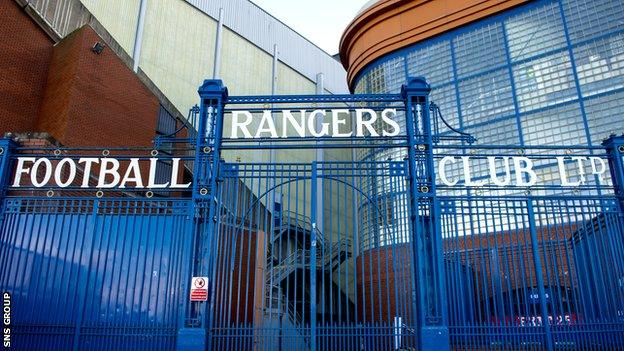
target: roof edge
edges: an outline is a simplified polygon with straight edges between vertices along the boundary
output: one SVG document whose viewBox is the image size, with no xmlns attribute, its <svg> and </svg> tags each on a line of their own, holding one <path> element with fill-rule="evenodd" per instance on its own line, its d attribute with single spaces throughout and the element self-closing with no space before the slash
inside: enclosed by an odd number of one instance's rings
<svg viewBox="0 0 624 351">
<path fill-rule="evenodd" d="M 342 65 L 347 71 L 347 83 L 351 92 L 357 76 L 366 66 L 382 56 L 451 30 L 528 2 L 530 0 L 454 0 L 453 5 L 449 7 L 449 1 L 443 0 L 381 0 L 356 16 L 343 33 L 338 47 Z"/>
</svg>

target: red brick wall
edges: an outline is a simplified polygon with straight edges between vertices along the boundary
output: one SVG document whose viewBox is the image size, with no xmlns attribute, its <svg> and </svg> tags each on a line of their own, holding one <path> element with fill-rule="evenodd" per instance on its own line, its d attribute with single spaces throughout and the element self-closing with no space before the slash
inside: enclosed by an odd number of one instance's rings
<svg viewBox="0 0 624 351">
<path fill-rule="evenodd" d="M 56 44 L 14 0 L 0 0 L 0 105 L 0 136 L 7 132 L 19 133 L 36 132 L 46 132 L 65 146 L 151 146 L 155 133 L 159 103 L 156 97 L 111 49 L 106 48 L 99 56 L 90 50 L 96 42 L 104 42 L 90 26 L 80 28 Z"/>
<path fill-rule="evenodd" d="M 0 63 L 0 136 L 7 132 L 12 132 L 16 133 L 32 131 L 41 103 L 49 65 L 53 49 L 53 41 L 24 12 L 13 0 L 0 0 Z"/>
<path fill-rule="evenodd" d="M 458 260 L 462 265 L 469 264 L 479 278 L 491 282 L 495 279 L 501 279 L 500 276 L 493 277 L 492 264 L 493 257 L 495 257 L 499 267 L 498 271 L 500 275 L 507 275 L 508 284 L 502 284 L 503 293 L 510 288 L 514 290 L 537 286 L 536 271 L 533 258 L 533 249 L 530 239 L 530 232 L 528 228 L 520 228 L 511 231 L 460 237 L 456 238 L 448 238 L 443 241 L 443 252 L 451 253 L 445 258 L 454 262 Z M 566 273 L 575 271 L 574 259 L 567 259 L 572 253 L 570 239 L 578 227 L 578 223 L 569 223 L 556 226 L 542 226 L 536 228 L 539 255 L 542 262 L 542 274 L 546 285 L 551 284 L 563 288 L 572 286 L 570 279 L 576 275 Z M 478 292 L 478 297 L 483 298 L 492 295 L 492 286 L 484 292 L 482 285 Z"/>
<path fill-rule="evenodd" d="M 358 322 L 387 322 L 391 323 L 396 315 L 403 316 L 405 322 L 410 322 L 412 313 L 411 302 L 412 281 L 411 244 L 401 244 L 364 251 L 356 258 L 356 271 L 358 310 Z"/>
<path fill-rule="evenodd" d="M 496 233 L 488 235 L 472 235 L 443 239 L 445 262 L 450 262 L 454 268 L 456 262 L 463 266 L 469 265 L 474 281 L 480 282 L 474 293 L 480 301 L 492 296 L 492 285 L 484 289 L 482 282 L 486 281 L 490 284 L 501 276 L 492 276 L 491 255 L 498 255 L 499 274 L 507 275 L 510 283 L 502 285 L 503 290 L 531 288 L 537 286 L 532 246 L 528 229 L 518 229 L 513 231 Z M 411 311 L 411 298 L 410 293 L 412 268 L 411 243 L 390 246 L 364 251 L 357 257 L 356 264 L 357 293 L 360 321 L 373 322 L 390 322 L 397 309 L 400 315 L 407 314 L 406 320 L 410 321 Z M 539 245 L 539 254 L 542 261 L 542 274 L 546 285 L 552 285 L 563 288 L 570 287 L 574 269 L 573 259 L 566 259 L 566 255 L 571 255 L 570 238 L 577 228 L 576 222 L 557 226 L 544 226 L 536 228 Z M 447 274 L 458 274 L 458 272 L 447 272 Z"/>
<path fill-rule="evenodd" d="M 238 227 L 224 224 L 221 228 L 221 236 L 218 242 L 220 254 L 217 260 L 217 277 L 213 287 L 217 289 L 215 297 L 216 302 L 215 307 L 216 313 L 223 319 L 216 323 L 231 324 L 252 324 L 254 317 L 254 299 L 257 265 L 261 264 L 257 259 L 257 232 L 246 229 L 241 232 Z"/>
<path fill-rule="evenodd" d="M 256 264 L 261 263 L 256 261 L 256 249 L 257 241 L 256 232 L 250 231 L 237 231 L 235 235 L 236 241 L 234 257 L 234 269 L 232 277 L 232 290 L 230 299 L 232 308 L 231 317 L 233 322 L 244 323 L 252 323 L 254 316 L 254 280 L 255 282 Z"/>
<path fill-rule="evenodd" d="M 50 67 L 46 90 L 38 122 L 35 128 L 39 131 L 47 131 L 64 145 L 79 146 L 150 146 L 155 133 L 159 101 L 140 81 L 132 71 L 107 47 L 99 56 L 90 50 L 96 42 L 103 40 L 89 27 L 85 26 L 65 38 L 55 48 Z"/>
</svg>

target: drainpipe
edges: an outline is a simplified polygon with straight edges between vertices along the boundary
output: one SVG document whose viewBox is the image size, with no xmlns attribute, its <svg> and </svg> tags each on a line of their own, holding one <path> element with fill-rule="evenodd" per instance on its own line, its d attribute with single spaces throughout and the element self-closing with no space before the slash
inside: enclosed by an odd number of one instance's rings
<svg viewBox="0 0 624 351">
<path fill-rule="evenodd" d="M 145 20 L 146 9 L 148 0 L 141 0 L 140 5 L 137 22 L 133 52 L 133 70 L 136 74 L 138 72 L 142 42 L 143 33 Z"/>
</svg>

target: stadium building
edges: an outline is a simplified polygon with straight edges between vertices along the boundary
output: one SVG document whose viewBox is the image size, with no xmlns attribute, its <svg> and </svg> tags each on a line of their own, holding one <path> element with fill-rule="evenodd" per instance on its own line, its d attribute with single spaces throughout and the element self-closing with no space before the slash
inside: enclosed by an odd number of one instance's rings
<svg viewBox="0 0 624 351">
<path fill-rule="evenodd" d="M 7 320 L 3 337 L 16 350 L 434 350 L 608 350 L 624 348 L 624 135 L 624 123 L 619 115 L 624 109 L 624 3 L 614 0 L 467 0 L 455 1 L 379 0 L 366 3 L 342 34 L 338 61 L 250 1 L 118 0 L 0 0 L 0 92 L 0 278 Z"/>
<path fill-rule="evenodd" d="M 341 60 L 348 72 L 348 83 L 353 93 L 399 93 L 408 77 L 425 76 L 431 88 L 432 113 L 442 117 L 436 130 L 441 138 L 463 132 L 475 138 L 462 153 L 502 154 L 512 144 L 523 154 L 534 148 L 553 146 L 600 146 L 611 134 L 622 134 L 622 71 L 624 67 L 623 34 L 624 5 L 618 1 L 563 1 L 458 1 L 451 5 L 442 1 L 370 1 L 357 15 L 342 35 L 340 50 Z M 462 192 L 446 188 L 448 220 L 444 220 L 441 228 L 451 344 L 464 346 L 480 344 L 478 333 L 506 335 L 510 341 L 532 325 L 542 325 L 539 307 L 552 324 L 553 347 L 563 347 L 568 341 L 558 339 L 563 330 L 600 329 L 598 320 L 621 324 L 621 275 L 619 268 L 608 273 L 602 269 L 622 260 L 621 237 L 617 228 L 609 228 L 604 221 L 610 214 L 581 205 L 563 215 L 554 208 L 540 208 L 535 228 L 538 245 L 531 245 L 527 229 L 509 208 L 510 202 L 493 203 L 495 196 L 520 194 L 526 190 L 510 189 L 491 191 L 476 187 Z M 365 218 L 362 234 L 364 252 L 379 250 L 391 254 L 393 245 L 405 246 L 410 241 L 409 231 L 396 225 L 396 219 L 408 215 L 406 198 L 395 194 L 380 180 L 370 179 L 386 195 L 394 220 L 383 226 L 376 218 Z M 553 188 L 560 170 L 556 162 L 541 162 L 542 182 L 528 191 L 532 195 L 557 197 L 604 194 L 598 186 L 591 190 Z M 373 150 L 360 154 L 360 159 L 401 159 L 407 156 L 406 150 Z M 473 180 L 487 179 L 490 172 L 484 159 L 471 165 Z M 448 179 L 459 178 L 465 169 L 458 162 L 445 173 Z M 485 202 L 463 202 L 451 199 L 458 195 L 481 197 Z M 603 251 L 585 245 L 603 245 L 615 255 L 604 261 Z M 593 285 L 593 271 L 603 276 L 604 284 Z M 463 154 L 440 147 L 440 156 Z M 373 276 L 375 281 L 388 282 L 384 273 Z M 538 250 L 541 262 L 529 258 Z M 596 179 L 587 179 L 583 184 L 598 184 Z M 494 342 L 503 345 L 507 342 L 504 336 Z M 596 294 L 589 298 L 587 289 L 596 289 Z M 541 344 L 527 347 L 541 349 L 549 345 Z M 579 226 L 585 215 L 590 222 Z M 614 299 L 601 295 L 609 290 Z M 577 177 L 585 171 L 581 166 L 576 172 Z M 440 140 L 440 145 L 458 146 Z M 572 212 L 580 213 L 581 217 L 569 216 Z M 569 148 L 568 155 L 578 152 Z M 510 326 L 522 328 L 507 331 Z M 547 302 L 539 306 L 540 298 Z"/>
</svg>

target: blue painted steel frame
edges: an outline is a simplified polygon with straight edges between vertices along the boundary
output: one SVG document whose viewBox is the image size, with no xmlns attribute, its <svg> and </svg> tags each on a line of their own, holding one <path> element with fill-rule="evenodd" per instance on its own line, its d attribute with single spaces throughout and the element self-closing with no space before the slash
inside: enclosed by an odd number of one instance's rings
<svg viewBox="0 0 624 351">
<path fill-rule="evenodd" d="M 529 223 L 529 230 L 534 263 L 535 267 L 539 298 L 540 310 L 542 318 L 545 335 L 545 339 L 544 342 L 548 351 L 552 351 L 554 346 L 552 336 L 550 322 L 547 317 L 549 315 L 546 300 L 546 293 L 543 275 L 539 273 L 543 271 L 541 258 L 539 254 L 539 245 L 536 228 L 535 217 L 535 213 L 533 205 L 533 198 L 529 195 L 526 201 L 527 205 L 527 215 Z"/>
<path fill-rule="evenodd" d="M 315 259 L 310 260 L 311 271 L 310 280 L 310 300 L 312 303 L 310 307 L 310 325 L 311 329 L 310 334 L 310 350 L 317 350 L 317 306 L 315 302 L 317 299 L 317 276 L 316 271 L 317 267 L 317 263 Z M 317 257 L 317 218 L 317 202 L 318 200 L 316 196 L 311 196 L 311 233 L 310 238 L 311 242 L 310 257 Z M 318 166 L 317 162 L 312 162 L 311 179 L 311 189 L 317 189 L 318 175 Z"/>
<path fill-rule="evenodd" d="M 205 229 L 199 221 L 200 216 L 196 216 L 195 233 L 194 237 L 196 244 L 192 254 L 192 273 L 187 278 L 185 286 L 190 286 L 190 276 L 205 276 L 209 277 L 209 298 L 207 302 L 195 302 L 203 306 L 199 310 L 204 312 L 198 316 L 199 325 L 192 327 L 185 327 L 193 316 L 183 315 L 180 324 L 185 326 L 179 331 L 182 336 L 178 338 L 178 350 L 194 350 L 198 348 L 205 348 L 207 340 L 206 330 L 209 330 L 214 310 L 215 297 L 215 289 L 210 289 L 214 283 L 216 275 L 215 255 L 211 254 L 214 249 L 217 219 L 216 221 L 217 203 L 216 192 L 220 165 L 221 145 L 223 122 L 223 110 L 228 93 L 221 80 L 205 80 L 198 92 L 201 100 L 197 136 L 195 144 L 194 179 L 192 196 L 194 209 L 191 213 L 199 213 L 206 211 L 207 225 Z M 185 304 L 194 303 L 185 300 Z M 191 312 L 186 307 L 184 311 Z"/>
<path fill-rule="evenodd" d="M 6 184 L 10 173 L 10 166 L 11 154 L 16 145 L 12 139 L 8 138 L 0 138 L 0 184 Z M 5 193 L 5 187 L 0 188 L 0 197 L 3 197 Z"/>
<path fill-rule="evenodd" d="M 14 141 L 9 138 L 0 138 L 0 184 L 2 185 L 7 184 L 9 181 L 11 163 L 10 162 L 13 150 L 16 146 Z M 0 189 L 0 199 L 4 198 L 6 191 L 5 187 L 3 186 Z M 0 200 L 0 214 L 4 209 L 4 202 Z M 2 225 L 2 221 L 4 221 L 4 216 L 0 216 L 0 225 Z"/>
<path fill-rule="evenodd" d="M 199 90 L 201 100 L 198 136 L 195 148 L 195 180 L 193 199 L 199 209 L 208 206 L 208 225 L 203 234 L 198 228 L 197 238 L 207 237 L 204 245 L 200 243 L 194 252 L 194 256 L 201 255 L 202 263 L 194 269 L 194 275 L 203 275 L 208 274 L 211 279 L 215 278 L 214 248 L 208 245 L 214 242 L 216 217 L 218 199 L 216 193 L 220 163 L 221 148 L 224 142 L 222 132 L 225 104 L 263 104 L 268 107 L 278 103 L 287 104 L 322 102 L 333 103 L 337 102 L 348 103 L 366 101 L 375 103 L 386 102 L 404 103 L 406 111 L 413 111 L 407 115 L 407 140 L 410 187 L 411 229 L 415 244 L 413 269 L 417 288 L 412 298 L 414 317 L 420 327 L 416 331 L 418 343 L 424 349 L 434 346 L 441 351 L 450 349 L 447 324 L 448 320 L 446 309 L 447 302 L 443 280 L 438 278 L 445 276 L 443 263 L 439 221 L 434 220 L 434 233 L 430 234 L 433 252 L 424 252 L 429 245 L 424 245 L 425 235 L 418 213 L 422 200 L 428 203 L 435 219 L 439 217 L 439 204 L 435 198 L 435 178 L 433 158 L 433 139 L 429 115 L 429 105 L 428 96 L 430 89 L 424 78 L 416 78 L 409 81 L 401 94 L 378 95 L 374 94 L 344 95 L 262 96 L 228 97 L 227 90 L 220 80 L 206 80 Z M 194 340 L 208 340 L 202 337 L 203 330 L 210 330 L 213 311 L 214 289 L 209 300 L 205 305 L 202 322 L 196 329 L 182 328 L 179 335 L 194 336 Z M 417 178 L 416 152 L 422 144 L 426 145 L 427 178 L 422 185 Z M 311 350 L 317 350 L 316 303 L 310 306 Z M 312 197 L 311 257 L 316 257 L 316 198 Z M 311 301 L 316 301 L 316 273 L 311 276 Z M 317 164 L 313 162 L 311 178 L 314 189 L 318 177 Z M 187 350 L 194 347 L 178 339 L 178 349 Z M 424 290 L 430 283 L 436 286 L 432 289 L 434 295 Z M 432 308 L 438 315 L 434 318 L 425 314 Z M 428 279 L 425 272 L 431 268 L 436 274 Z M 311 272 L 316 272 L 316 260 L 311 260 Z M 421 123 L 420 132 L 416 132 L 415 118 Z M 199 191 L 205 185 L 211 190 L 203 194 Z M 210 349 L 211 343 L 193 346 Z M 207 147 L 213 160 L 205 157 Z M 213 122 L 213 128 L 208 128 L 206 120 Z M 330 145 L 316 144 L 315 147 L 333 147 Z M 416 109 L 422 112 L 422 116 L 416 116 Z M 211 119 L 207 115 L 209 111 L 215 114 Z M 204 139 L 208 129 L 212 132 Z M 387 147 L 396 147 L 402 144 L 394 144 Z M 209 253 L 207 259 L 202 253 Z M 209 175 L 205 179 L 202 175 Z"/>
<path fill-rule="evenodd" d="M 404 101 L 406 114 L 406 138 L 408 173 L 410 189 L 410 219 L 414 249 L 414 275 L 417 288 L 412 291 L 414 318 L 418 325 L 417 336 L 420 349 L 434 348 L 443 350 L 450 349 L 446 288 L 444 283 L 445 267 L 443 256 L 440 219 L 442 211 L 436 194 L 434 154 L 435 142 L 431 128 L 428 105 L 429 86 L 423 78 L 413 78 L 403 88 L 401 95 L 355 95 L 335 97 L 322 96 L 316 98 L 325 102 L 353 102 L 365 100 L 378 101 Z M 216 189 L 216 178 L 220 155 L 220 147 L 223 143 L 221 126 L 225 104 L 273 104 L 277 102 L 285 104 L 308 103 L 315 100 L 315 96 L 287 96 L 275 97 L 267 96 L 233 97 L 228 98 L 222 90 L 208 99 L 203 95 L 202 111 L 221 106 L 214 119 L 215 137 L 204 142 L 198 141 L 197 152 L 201 152 L 202 147 L 207 146 L 214 150 L 212 163 L 201 165 L 201 159 L 197 159 L 196 174 L 204 174 L 201 167 L 210 167 L 210 189 Z M 533 261 L 536 272 L 542 272 L 542 259 L 538 253 L 540 244 L 537 235 L 533 203 L 536 197 L 525 197 Z M 543 317 L 544 345 L 548 350 L 553 350 L 553 340 L 548 320 L 548 313 L 545 283 L 541 274 L 536 274 L 540 306 L 540 313 Z M 310 345 L 313 350 L 317 348 L 316 304 L 310 306 L 311 319 L 310 330 Z M 316 208 L 313 196 L 311 239 L 311 254 L 313 258 L 316 254 Z M 428 206 L 432 218 L 429 236 L 423 230 L 422 205 Z M 316 275 L 312 273 L 311 284 L 312 301 L 316 300 Z M 317 164 L 313 162 L 311 172 L 313 188 L 317 178 Z M 477 147 L 483 149 L 500 149 L 501 146 L 484 145 Z M 533 148 L 557 150 L 557 147 L 546 146 Z M 217 228 L 209 225 L 208 236 Z M 463 151 L 464 146 L 449 146 Z M 424 160 L 424 164 L 417 165 L 417 160 Z M 203 327 L 210 329 L 210 320 Z M 210 214 L 217 209 L 211 205 Z M 433 272 L 431 277 L 426 275 L 428 271 Z M 209 265 L 214 268 L 211 257 Z M 589 149 L 579 145 L 578 149 Z M 210 204 L 218 202 L 213 198 Z M 321 144 L 316 147 L 325 147 Z M 207 312 L 208 317 L 212 314 Z"/>
<path fill-rule="evenodd" d="M 12 180 L 10 176 L 16 158 L 28 153 L 28 148 L 19 148 L 12 139 L 0 139 L 0 164 L 2 244 L 0 254 L 0 280 L 4 291 L 12 291 L 14 349 L 46 349 L 80 350 L 87 349 L 171 349 L 175 348 L 177 307 L 187 298 L 179 299 L 178 265 L 188 259 L 180 253 L 190 251 L 187 239 L 192 236 L 186 229 L 186 200 L 132 199 L 117 197 L 103 199 L 88 195 L 42 195 L 11 189 Z M 35 148 L 39 156 L 43 154 L 51 158 L 52 149 Z M 170 221 L 167 215 L 181 209 L 176 221 Z M 26 275 L 26 265 L 32 271 Z"/>
</svg>

